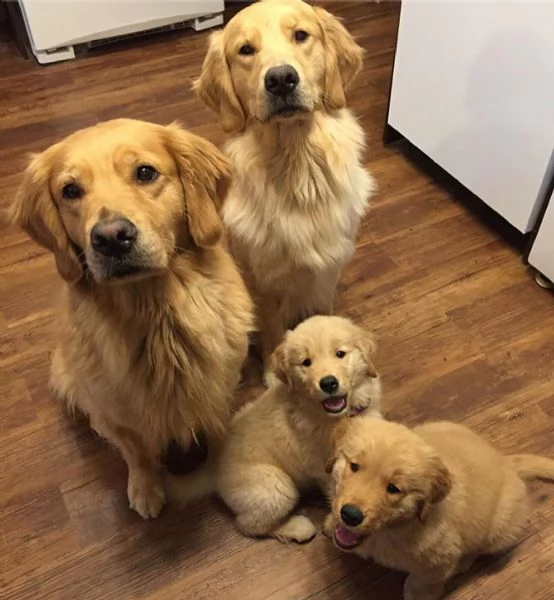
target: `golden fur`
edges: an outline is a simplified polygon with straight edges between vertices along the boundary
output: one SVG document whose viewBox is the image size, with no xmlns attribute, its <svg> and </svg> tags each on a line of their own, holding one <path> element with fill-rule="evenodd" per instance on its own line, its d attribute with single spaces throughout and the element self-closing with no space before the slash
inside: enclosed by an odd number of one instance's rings
<svg viewBox="0 0 554 600">
<path fill-rule="evenodd" d="M 257 305 L 263 353 L 265 361 L 281 340 L 286 330 L 312 314 L 332 314 L 336 287 L 343 267 L 354 251 L 356 235 L 373 186 L 372 179 L 360 163 L 365 142 L 362 129 L 345 105 L 345 91 L 361 69 L 363 52 L 340 22 L 326 11 L 297 0 L 266 0 L 251 5 L 237 14 L 223 30 L 212 35 L 201 75 L 194 86 L 203 101 L 219 114 L 223 128 L 234 135 L 225 148 L 236 170 L 229 196 L 223 208 L 223 219 L 229 233 L 231 247 Z M 264 88 L 264 78 L 270 68 L 284 64 L 292 65 L 298 74 L 299 82 L 288 111 L 286 101 L 276 101 Z M 299 31 L 309 34 L 304 41 L 295 41 L 294 34 Z M 254 51 L 249 56 L 239 53 L 246 45 Z"/>
<path fill-rule="evenodd" d="M 329 452 L 332 432 L 340 421 L 380 417 L 380 384 L 374 364 L 375 345 L 370 335 L 345 318 L 317 316 L 305 321 L 288 334 L 272 356 L 273 366 L 280 380 L 256 400 L 242 408 L 234 418 L 218 464 L 208 469 L 200 470 L 188 477 L 171 478 L 172 493 L 184 500 L 190 500 L 201 491 L 208 493 L 215 489 L 236 516 L 236 525 L 243 534 L 250 536 L 272 536 L 283 542 L 306 542 L 315 535 L 316 529 L 307 517 L 291 514 L 299 499 L 300 491 L 317 485 L 324 493 L 328 492 L 329 477 L 325 472 L 325 465 Z M 323 392 L 319 380 L 328 375 L 336 376 L 339 384 L 334 396 Z M 336 407 L 336 397 L 342 398 L 339 411 L 329 414 L 327 407 Z M 312 361 L 308 367 L 301 364 L 308 358 Z"/>
<path fill-rule="evenodd" d="M 525 479 L 545 478 L 554 481 L 554 460 L 534 455 L 503 456 L 480 437 L 464 426 L 447 422 L 426 423 L 411 430 L 399 424 L 382 421 L 352 420 L 341 425 L 330 466 L 333 473 L 332 514 L 326 519 L 325 532 L 334 536 L 336 545 L 389 567 L 408 572 L 404 596 L 406 600 L 436 600 L 442 597 L 445 584 L 453 575 L 467 570 L 478 555 L 499 553 L 510 549 L 522 539 L 529 510 Z M 354 518 L 361 522 L 352 521 L 352 506 L 360 512 Z"/>
<path fill-rule="evenodd" d="M 165 501 L 159 458 L 172 438 L 188 448 L 197 431 L 216 439 L 224 434 L 232 413 L 232 400 L 247 347 L 247 333 L 252 325 L 252 304 L 234 262 L 221 245 L 222 225 L 218 213 L 229 187 L 230 167 L 227 160 L 212 144 L 173 125 L 165 127 L 144 122 L 121 119 L 81 130 L 32 159 L 12 208 L 11 219 L 29 233 L 31 237 L 54 253 L 58 270 L 66 283 L 58 310 L 60 333 L 52 367 L 51 388 L 68 406 L 89 415 L 91 426 L 120 450 L 129 468 L 128 491 L 130 506 L 144 517 L 156 517 Z M 109 258 L 97 252 L 90 239 L 93 225 L 123 217 L 133 222 L 139 233 L 129 259 Z M 159 173 L 153 181 L 138 181 L 137 167 L 150 164 Z M 77 186 L 82 192 L 79 198 L 67 198 L 67 185 Z"/>
</svg>

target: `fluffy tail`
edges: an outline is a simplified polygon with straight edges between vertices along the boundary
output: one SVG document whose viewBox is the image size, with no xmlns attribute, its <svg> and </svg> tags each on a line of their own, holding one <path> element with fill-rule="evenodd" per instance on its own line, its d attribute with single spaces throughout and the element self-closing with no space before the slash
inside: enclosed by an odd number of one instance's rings
<svg viewBox="0 0 554 600">
<path fill-rule="evenodd" d="M 507 458 L 518 474 L 521 479 L 530 481 L 537 479 L 541 479 L 550 481 L 554 481 L 554 460 L 546 457 L 532 454 L 520 454 L 508 456 Z"/>
<path fill-rule="evenodd" d="M 168 473 L 164 474 L 164 482 L 166 493 L 170 502 L 175 502 L 180 505 L 184 505 L 207 497 L 214 493 L 216 489 L 216 482 L 218 457 L 210 458 L 208 457 L 205 463 L 192 472 L 182 476 L 179 476 Z"/>
</svg>

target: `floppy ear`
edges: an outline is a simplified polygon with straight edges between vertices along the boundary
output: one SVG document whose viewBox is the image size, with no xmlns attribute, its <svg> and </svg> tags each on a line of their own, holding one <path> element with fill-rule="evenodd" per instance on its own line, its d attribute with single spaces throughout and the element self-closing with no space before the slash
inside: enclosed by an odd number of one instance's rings
<svg viewBox="0 0 554 600">
<path fill-rule="evenodd" d="M 330 443 L 330 453 L 325 466 L 325 472 L 329 474 L 333 471 L 334 466 L 339 457 L 339 453 L 338 449 L 341 441 L 346 434 L 348 427 L 350 423 L 348 419 L 341 419 L 332 431 Z"/>
<path fill-rule="evenodd" d="M 245 113 L 237 96 L 234 87 L 229 67 L 224 50 L 223 30 L 212 33 L 209 39 L 209 47 L 203 65 L 201 75 L 193 84 L 193 88 L 206 105 L 219 114 L 223 130 L 227 132 L 239 132 L 244 129 L 246 122 Z"/>
<path fill-rule="evenodd" d="M 435 504 L 441 501 L 450 493 L 452 486 L 452 476 L 442 461 L 438 456 L 434 455 L 429 459 L 429 465 L 427 475 L 429 479 L 430 485 L 429 491 L 427 497 L 422 500 L 419 507 L 418 518 L 422 524 L 426 521 L 430 508 Z"/>
<path fill-rule="evenodd" d="M 361 335 L 355 343 L 356 348 L 359 350 L 367 367 L 368 375 L 373 378 L 377 378 L 378 376 L 377 370 L 374 363 L 376 352 L 376 344 L 373 338 L 369 333 L 362 331 Z"/>
<path fill-rule="evenodd" d="M 8 217 L 11 222 L 21 228 L 36 242 L 54 253 L 57 269 L 63 279 L 71 283 L 80 279 L 83 274 L 83 268 L 79 260 L 59 214 L 55 201 L 51 194 L 49 182 L 51 154 L 55 151 L 56 145 L 40 154 L 32 155 L 30 162 L 24 174 L 22 182 L 16 194 L 14 201 L 9 210 Z"/>
<path fill-rule="evenodd" d="M 364 50 L 356 43 L 351 35 L 337 18 L 324 9 L 317 7 L 313 7 L 324 34 L 324 43 L 326 51 L 323 102 L 326 109 L 331 110 L 343 108 L 346 104 L 345 92 L 362 67 Z"/>
<path fill-rule="evenodd" d="M 270 358 L 270 367 L 272 371 L 280 381 L 286 384 L 292 389 L 292 381 L 289 374 L 289 365 L 287 345 L 285 334 L 285 338 L 273 352 Z"/>
<path fill-rule="evenodd" d="M 225 156 L 210 142 L 200 137 L 185 131 L 175 123 L 165 127 L 169 149 L 176 162 L 184 193 L 186 206 L 186 213 L 189 230 L 195 244 L 200 247 L 207 248 L 215 246 L 219 241 L 223 233 L 223 225 L 219 215 L 219 211 L 228 192 L 231 181 L 231 165 Z"/>
</svg>

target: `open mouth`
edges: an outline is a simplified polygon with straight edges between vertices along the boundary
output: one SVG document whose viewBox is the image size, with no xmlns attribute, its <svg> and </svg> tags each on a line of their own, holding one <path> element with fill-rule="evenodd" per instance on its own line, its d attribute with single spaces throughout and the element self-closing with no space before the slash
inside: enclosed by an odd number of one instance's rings
<svg viewBox="0 0 554 600">
<path fill-rule="evenodd" d="M 334 541 L 336 545 L 342 549 L 346 550 L 350 550 L 356 547 L 361 544 L 364 538 L 360 535 L 348 529 L 340 523 L 338 523 L 335 528 L 334 533 Z"/>
<path fill-rule="evenodd" d="M 347 399 L 346 394 L 342 396 L 332 396 L 325 399 L 322 402 L 324 409 L 329 413 L 333 414 L 337 414 L 341 413 L 346 410 L 347 406 Z"/>
</svg>

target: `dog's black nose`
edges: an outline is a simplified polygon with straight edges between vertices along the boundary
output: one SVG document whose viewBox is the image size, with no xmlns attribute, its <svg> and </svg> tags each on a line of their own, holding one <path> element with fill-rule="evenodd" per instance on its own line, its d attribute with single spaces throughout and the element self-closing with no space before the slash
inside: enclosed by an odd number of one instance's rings
<svg viewBox="0 0 554 600">
<path fill-rule="evenodd" d="M 364 517 L 362 513 L 358 507 L 354 505 L 350 504 L 346 504 L 342 506 L 340 511 L 340 515 L 343 522 L 348 526 L 357 526 L 363 521 Z"/>
<path fill-rule="evenodd" d="M 92 228 L 90 236 L 92 248 L 105 256 L 119 258 L 131 249 L 137 237 L 137 229 L 133 223 L 127 219 L 116 219 L 114 220 L 106 220 L 97 222 Z"/>
<path fill-rule="evenodd" d="M 337 391 L 339 387 L 339 383 L 336 377 L 332 376 L 326 376 L 321 379 L 319 383 L 321 390 L 329 394 L 333 394 Z"/>
<path fill-rule="evenodd" d="M 297 71 L 291 65 L 282 65 L 284 66 L 272 67 L 266 72 L 264 80 L 265 88 L 269 93 L 276 96 L 283 97 L 295 90 L 299 82 L 299 77 Z"/>
</svg>

